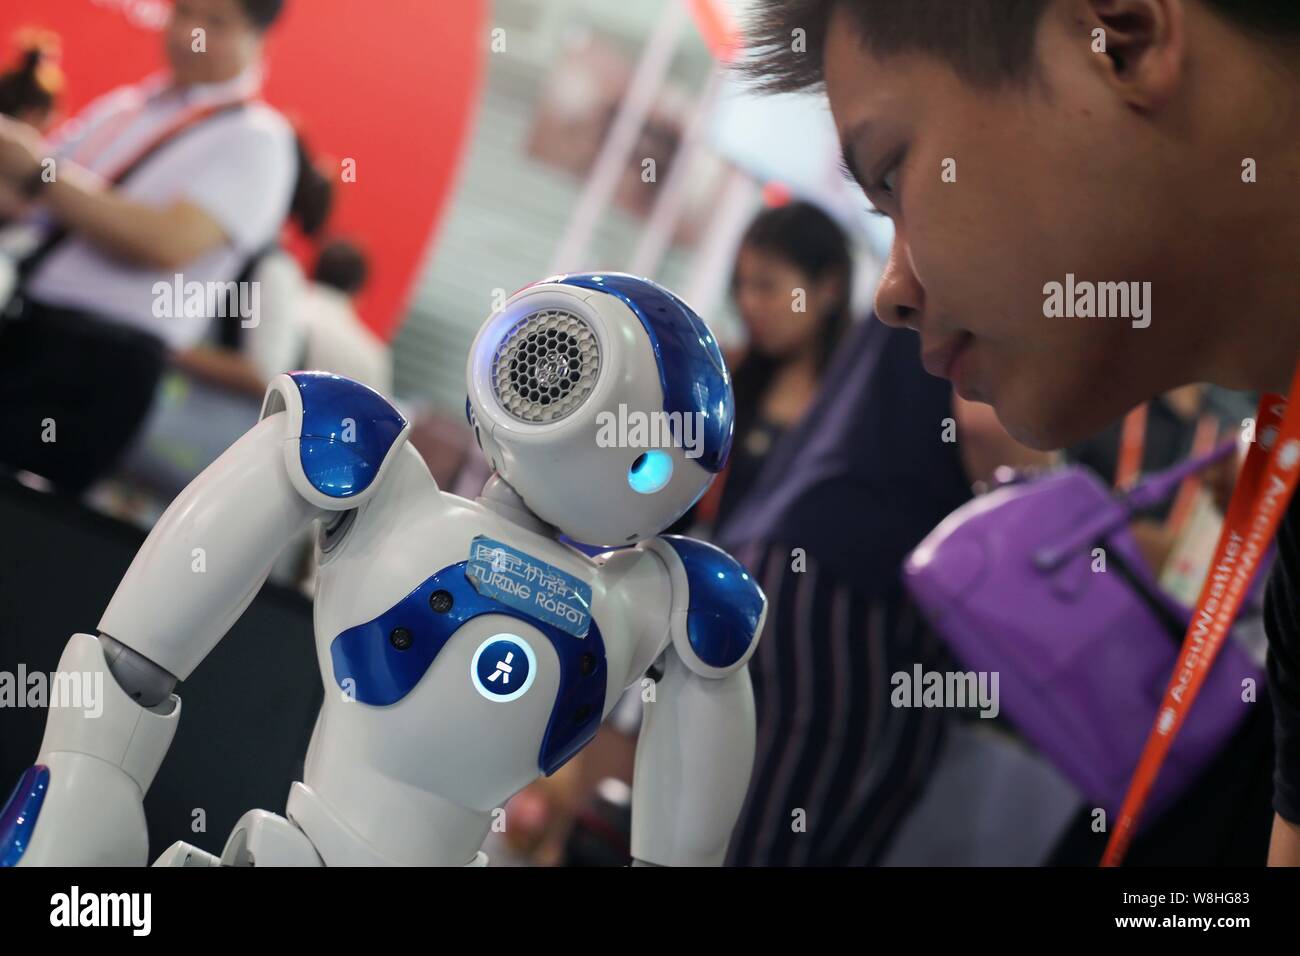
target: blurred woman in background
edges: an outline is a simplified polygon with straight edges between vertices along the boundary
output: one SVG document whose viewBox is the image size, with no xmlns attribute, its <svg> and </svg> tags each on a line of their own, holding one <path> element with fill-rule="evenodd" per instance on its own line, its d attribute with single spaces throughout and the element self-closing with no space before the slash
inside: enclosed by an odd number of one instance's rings
<svg viewBox="0 0 1300 956">
<path fill-rule="evenodd" d="M 841 228 L 829 215 L 810 203 L 797 201 L 761 212 L 745 232 L 737 255 L 732 284 L 733 299 L 749 336 L 749 349 L 732 376 L 736 399 L 735 437 L 730 464 L 718 493 L 715 523 L 722 524 L 749 490 L 776 440 L 802 420 L 816 395 L 828 363 L 849 324 L 853 266 L 849 241 Z"/>
</svg>

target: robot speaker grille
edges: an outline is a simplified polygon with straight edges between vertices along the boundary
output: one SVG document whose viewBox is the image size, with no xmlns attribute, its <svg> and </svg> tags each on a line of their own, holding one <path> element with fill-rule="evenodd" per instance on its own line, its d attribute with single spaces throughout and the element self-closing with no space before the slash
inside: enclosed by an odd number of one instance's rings
<svg viewBox="0 0 1300 956">
<path fill-rule="evenodd" d="M 514 418 L 528 423 L 549 423 L 565 418 L 579 407 L 594 389 L 600 366 L 599 348 L 594 332 L 583 318 L 561 309 L 547 309 L 527 315 L 510 330 L 494 356 L 492 370 L 492 387 L 503 408 Z"/>
</svg>

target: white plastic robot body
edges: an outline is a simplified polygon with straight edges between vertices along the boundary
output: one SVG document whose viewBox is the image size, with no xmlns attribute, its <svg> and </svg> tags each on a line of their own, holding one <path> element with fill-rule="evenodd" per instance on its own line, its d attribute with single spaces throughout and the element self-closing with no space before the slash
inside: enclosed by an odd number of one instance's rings
<svg viewBox="0 0 1300 956">
<path fill-rule="evenodd" d="M 766 611 L 761 593 L 734 561 L 700 542 L 652 537 L 699 498 L 730 441 L 730 391 L 717 349 L 687 307 L 644 280 L 596 276 L 530 286 L 487 322 L 471 354 L 469 417 L 497 474 L 475 503 L 441 492 L 406 437 L 408 426 L 381 396 L 338 377 L 302 372 L 273 382 L 261 421 L 179 497 L 149 536 L 100 623 L 101 638 L 76 635 L 60 668 L 108 669 L 105 683 L 122 692 L 101 721 L 51 717 L 38 760 L 0 820 L 0 863 L 144 863 L 142 799 L 173 736 L 181 705 L 166 678 L 187 678 L 256 594 L 284 542 L 314 521 L 322 528 L 314 627 L 325 697 L 305 762 L 304 780 L 291 788 L 285 816 L 251 810 L 234 829 L 221 863 L 456 865 L 477 862 L 496 809 L 541 773 L 552 772 L 586 743 L 622 693 L 658 661 L 663 669 L 640 734 L 634 797 L 633 854 L 644 863 L 720 864 L 749 781 L 755 716 L 746 667 Z M 657 448 L 656 482 L 644 484 L 645 451 L 595 442 L 600 411 L 662 409 L 696 401 L 711 428 L 711 448 Z M 556 539 L 561 531 L 581 540 L 628 547 L 591 558 Z M 208 865 L 216 858 L 178 843 L 163 856 L 169 864 Z M 661 312 L 637 321 L 623 303 Z"/>
<path fill-rule="evenodd" d="M 636 681 L 668 645 L 669 578 L 660 560 L 648 552 L 620 554 L 610 570 L 550 538 L 506 519 L 483 504 L 441 493 L 412 449 L 319 572 L 316 608 L 317 649 L 327 693 L 305 766 L 303 783 L 389 863 L 460 864 L 472 859 L 489 831 L 493 811 L 540 774 L 539 754 L 558 699 L 562 663 L 552 643 L 537 626 L 518 617 L 489 612 L 465 622 L 442 647 L 412 689 L 394 703 L 377 707 L 356 699 L 358 687 L 340 686 L 330 649 L 346 630 L 381 617 L 434 573 L 466 561 L 480 536 L 509 545 L 588 584 L 592 594 L 591 616 L 601 635 L 601 708 L 592 718 L 597 724 L 616 703 L 623 688 Z M 470 668 L 482 643 L 502 635 L 528 649 L 533 661 L 511 660 L 498 679 L 505 691 L 512 679 L 523 693 L 507 700 L 480 693 Z M 436 614 L 421 601 L 412 609 L 416 618 Z M 299 820 L 316 843 L 324 839 Z M 374 637 L 387 637 L 385 626 Z"/>
</svg>

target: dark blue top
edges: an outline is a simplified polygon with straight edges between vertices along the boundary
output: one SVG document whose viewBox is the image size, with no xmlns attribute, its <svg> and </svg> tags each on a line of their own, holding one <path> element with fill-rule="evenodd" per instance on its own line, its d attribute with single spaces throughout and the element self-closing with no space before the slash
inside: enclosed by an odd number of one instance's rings
<svg viewBox="0 0 1300 956">
<path fill-rule="evenodd" d="M 891 675 L 920 663 L 926 671 L 945 668 L 943 648 L 902 591 L 902 559 L 934 526 L 971 496 L 955 443 L 945 443 L 945 421 L 953 416 L 949 384 L 926 374 L 919 361 L 919 337 L 887 327 L 872 319 L 849 332 L 804 422 L 778 439 L 750 492 L 721 527 L 719 543 L 744 561 L 768 597 L 768 622 L 750 665 L 758 720 L 756 756 L 747 800 L 732 838 L 728 861 L 735 865 L 866 865 L 878 862 L 930 775 L 943 740 L 947 717 L 941 710 L 895 708 L 890 704 Z M 794 548 L 803 549 L 803 562 L 795 562 Z"/>
</svg>

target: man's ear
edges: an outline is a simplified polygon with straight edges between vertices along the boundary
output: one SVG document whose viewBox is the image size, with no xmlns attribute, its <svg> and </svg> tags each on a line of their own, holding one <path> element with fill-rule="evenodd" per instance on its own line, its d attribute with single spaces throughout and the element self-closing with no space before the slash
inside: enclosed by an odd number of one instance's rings
<svg viewBox="0 0 1300 956">
<path fill-rule="evenodd" d="M 1090 38 L 1101 69 L 1109 83 L 1134 108 L 1145 111 L 1158 110 L 1171 100 L 1182 79 L 1185 66 L 1187 37 L 1184 6 L 1185 0 L 1081 0 L 1088 12 Z"/>
</svg>

